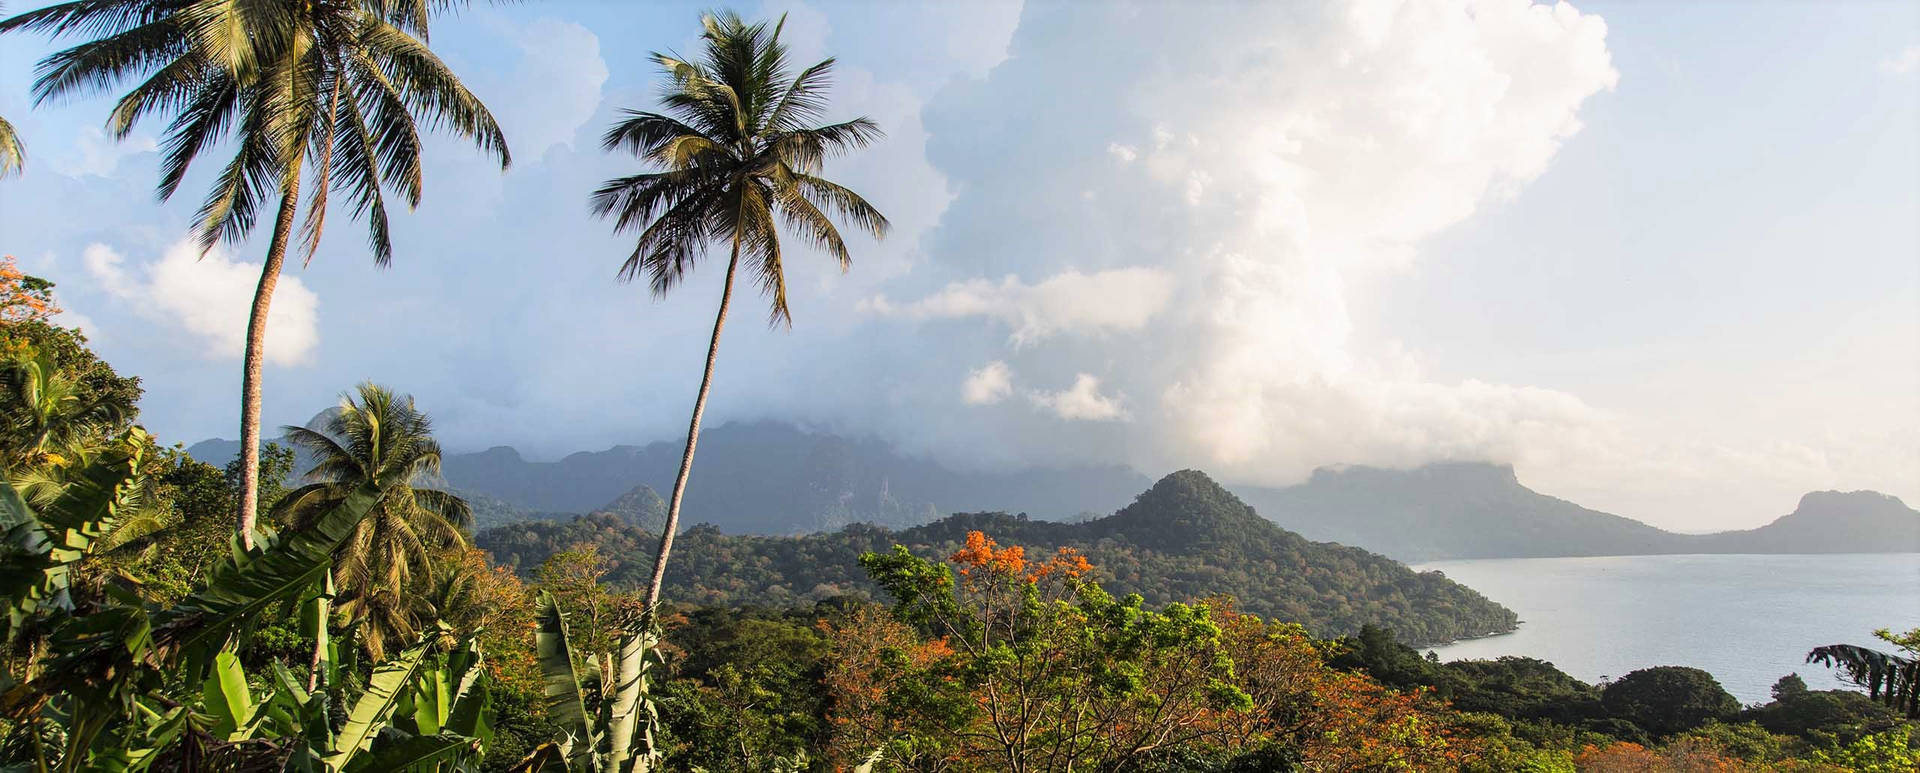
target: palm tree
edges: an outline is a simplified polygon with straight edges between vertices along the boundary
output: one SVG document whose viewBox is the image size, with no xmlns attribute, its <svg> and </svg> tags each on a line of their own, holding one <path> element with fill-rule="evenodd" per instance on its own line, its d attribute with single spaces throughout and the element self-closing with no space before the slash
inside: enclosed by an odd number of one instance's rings
<svg viewBox="0 0 1920 773">
<path fill-rule="evenodd" d="M 603 136 L 606 149 L 625 149 L 660 169 L 607 181 L 592 197 L 595 214 L 615 218 L 615 232 L 639 231 L 635 247 L 619 270 L 622 281 L 646 275 L 656 297 L 676 287 L 711 245 L 725 245 L 730 258 L 705 365 L 645 600 L 649 616 L 658 601 L 714 371 L 716 352 L 742 257 L 771 304 L 769 324 L 790 323 L 777 218 L 848 269 L 851 255 L 827 212 L 832 211 L 879 239 L 889 227 L 884 216 L 855 192 L 820 177 L 824 159 L 864 147 L 883 134 L 868 118 L 822 125 L 832 58 L 791 73 L 778 27 L 747 23 L 733 13 L 703 16 L 704 61 L 695 62 L 655 53 L 669 80 L 664 113 L 630 111 Z"/>
<path fill-rule="evenodd" d="M 385 196 L 396 193 L 410 209 L 418 205 L 422 186 L 420 127 L 447 128 L 497 157 L 503 170 L 511 160 L 502 133 L 487 109 L 425 45 L 431 13 L 448 10 L 461 0 L 311 0 L 297 3 L 223 0 L 73 0 L 0 21 L 0 32 L 23 29 L 92 39 L 44 59 L 34 89 L 38 102 L 133 83 L 109 115 L 108 127 L 122 139 L 146 116 L 169 115 L 158 195 L 170 199 L 201 152 L 230 138 L 234 151 L 198 212 L 196 231 L 203 248 L 247 238 L 263 205 L 279 197 L 270 242 L 250 313 L 243 366 L 241 422 L 242 494 L 236 525 L 243 544 L 251 546 L 257 511 L 262 353 L 269 306 L 304 197 L 307 214 L 298 228 L 308 261 L 321 240 L 331 192 L 338 191 L 350 197 L 352 216 L 368 220 L 370 250 L 382 268 L 393 258 Z M 311 163 L 313 180 L 302 178 Z"/>
<path fill-rule="evenodd" d="M 13 126 L 4 117 L 0 117 L 0 179 L 18 172 L 24 167 L 25 157 L 25 150 L 19 139 Z M 4 5 L 0 5 L 0 11 L 4 11 Z"/>
<path fill-rule="evenodd" d="M 306 427 L 286 427 L 287 437 L 318 460 L 305 476 L 310 482 L 286 495 L 274 508 L 274 519 L 298 529 L 308 529 L 315 518 L 323 517 L 366 481 L 378 481 L 382 497 L 335 553 L 334 577 L 339 611 L 362 624 L 362 641 L 373 660 L 381 659 L 392 641 L 411 641 L 434 614 L 425 589 L 432 587 L 435 560 L 467 545 L 463 530 L 471 526 L 471 511 L 464 501 L 450 492 L 415 485 L 439 473 L 442 453 L 432 437 L 429 417 L 416 408 L 412 399 L 371 383 L 362 383 L 353 395 L 343 395 L 339 406 Z"/>
<path fill-rule="evenodd" d="M 134 408 L 117 396 L 92 397 L 76 379 L 60 370 L 49 353 L 31 351 L 0 364 L 0 469 L 18 475 L 48 466 L 60 467 L 83 456 L 126 422 Z"/>
</svg>

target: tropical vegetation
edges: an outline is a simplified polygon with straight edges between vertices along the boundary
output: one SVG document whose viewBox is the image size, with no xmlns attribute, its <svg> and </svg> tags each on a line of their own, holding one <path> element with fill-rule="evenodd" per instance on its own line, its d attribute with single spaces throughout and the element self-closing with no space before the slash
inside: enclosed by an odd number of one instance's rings
<svg viewBox="0 0 1920 773">
<path fill-rule="evenodd" d="M 1911 771 L 1920 767 L 1914 699 L 1920 631 L 1877 633 L 1904 656 L 1849 644 L 1815 648 L 1808 661 L 1837 669 L 1845 689 L 1813 690 L 1798 674 L 1780 678 L 1768 703 L 1742 706 L 1703 670 L 1663 665 L 1592 685 L 1527 657 L 1445 663 L 1408 645 L 1513 626 L 1512 613 L 1436 574 L 1419 574 L 1373 553 L 1308 542 L 1265 521 L 1196 470 L 1169 475 L 1113 517 L 1056 525 L 1003 514 L 970 514 L 896 533 L 870 526 L 804 538 L 732 538 L 695 527 L 672 576 L 666 568 L 735 272 L 743 255 L 781 322 L 788 314 L 776 218 L 846 266 L 849 254 L 827 212 L 879 235 L 886 221 L 858 196 L 820 178 L 822 160 L 879 136 L 865 119 L 819 126 L 831 60 L 790 72 L 779 29 L 722 13 L 705 19 L 704 62 L 657 57 L 670 74 L 666 113 L 632 112 L 607 137 L 660 169 L 608 182 L 595 201 L 639 242 L 624 271 L 671 290 L 709 246 L 728 244 L 729 271 L 675 492 L 664 508 L 640 491 L 616 513 L 473 534 L 472 506 L 437 484 L 441 454 L 427 413 L 400 392 L 365 382 L 282 445 L 256 443 L 261 319 L 304 201 L 303 243 L 313 254 L 332 190 L 349 193 L 383 263 L 391 253 L 382 195 L 419 200 L 419 123 L 446 125 L 507 161 L 504 140 L 483 107 L 424 46 L 430 18 L 462 4 L 451 0 L 73 0 L 0 21 L 0 27 L 90 38 L 48 59 L 35 90 L 43 98 L 137 81 L 110 115 L 119 135 L 149 113 L 172 116 L 163 158 L 163 196 L 216 139 L 234 150 L 200 216 L 203 245 L 245 235 L 264 196 L 281 198 L 248 341 L 248 429 L 238 458 L 221 468 L 164 445 L 138 423 L 142 384 L 99 358 L 79 331 L 60 325 L 52 283 L 0 260 L 0 770 L 49 771 L 1069 771 Z"/>
<path fill-rule="evenodd" d="M 386 198 L 391 192 L 412 209 L 421 200 L 423 179 L 421 127 L 441 127 L 472 141 L 506 168 L 510 159 L 504 136 L 486 107 L 425 44 L 432 16 L 464 3 L 405 0 L 238 4 L 216 0 L 82 0 L 48 6 L 0 21 L 0 33 L 24 30 L 85 40 L 42 61 L 33 89 L 37 102 L 132 86 L 119 97 L 106 122 L 112 135 L 124 140 L 144 118 L 166 119 L 158 192 L 170 200 L 202 153 L 219 146 L 233 149 L 197 214 L 196 232 L 204 252 L 223 241 L 240 242 L 251 233 L 264 206 L 276 208 L 271 236 L 249 317 L 243 361 L 241 413 L 241 493 L 235 528 L 243 545 L 253 541 L 258 503 L 261 383 L 267 318 L 275 286 L 296 227 L 308 261 L 319 248 L 334 191 L 348 196 L 352 216 L 368 220 L 368 243 L 377 265 L 386 266 L 393 257 Z M 303 200 L 307 215 L 295 225 Z"/>
</svg>

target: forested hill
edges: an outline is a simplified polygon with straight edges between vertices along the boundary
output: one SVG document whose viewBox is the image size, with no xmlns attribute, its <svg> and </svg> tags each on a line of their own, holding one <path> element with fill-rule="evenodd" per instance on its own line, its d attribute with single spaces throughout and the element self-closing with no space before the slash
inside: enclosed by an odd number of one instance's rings
<svg viewBox="0 0 1920 773">
<path fill-rule="evenodd" d="M 668 576 L 670 598 L 683 602 L 714 605 L 797 604 L 848 594 L 875 594 L 856 561 L 859 554 L 903 544 L 922 556 L 943 557 L 957 550 L 968 532 L 979 529 L 1002 544 L 1049 552 L 1064 546 L 1082 550 L 1097 568 L 1102 585 L 1117 593 L 1140 592 L 1151 605 L 1230 594 L 1245 611 L 1302 623 L 1322 635 L 1352 633 L 1365 624 L 1381 625 L 1410 642 L 1431 643 L 1513 629 L 1517 617 L 1509 610 L 1435 572 L 1417 573 L 1386 557 L 1355 548 L 1314 542 L 1278 527 L 1197 470 L 1169 474 L 1112 516 L 1076 523 L 1047 522 L 1001 513 L 960 514 L 900 532 L 866 524 L 802 537 L 729 536 L 712 527 L 694 527 L 677 540 Z M 652 536 L 626 519 L 602 514 L 565 521 L 528 522 L 489 529 L 476 540 L 499 561 L 529 571 L 555 552 L 588 542 L 618 562 L 609 579 L 636 586 L 644 582 L 652 551 Z"/>
</svg>

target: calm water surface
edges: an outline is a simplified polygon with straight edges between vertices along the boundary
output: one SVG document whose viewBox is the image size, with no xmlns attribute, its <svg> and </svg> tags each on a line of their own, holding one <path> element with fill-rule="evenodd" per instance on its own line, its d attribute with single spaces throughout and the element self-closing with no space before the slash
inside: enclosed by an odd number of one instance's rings
<svg viewBox="0 0 1920 773">
<path fill-rule="evenodd" d="M 1834 642 L 1870 643 L 1873 628 L 1920 628 L 1920 554 L 1868 555 L 1697 555 L 1443 561 L 1418 566 L 1422 570 L 1438 570 L 1518 612 L 1522 622 L 1516 633 L 1461 642 L 1434 649 L 1445 660 L 1524 655 L 1549 661 L 1577 678 L 1593 681 L 1656 665 L 1686 665 L 1706 669 L 1744 703 L 1764 702 L 1773 681 L 1797 670 L 1817 690 L 1835 685 L 1829 670 L 1802 662 L 1809 648 Z"/>
</svg>

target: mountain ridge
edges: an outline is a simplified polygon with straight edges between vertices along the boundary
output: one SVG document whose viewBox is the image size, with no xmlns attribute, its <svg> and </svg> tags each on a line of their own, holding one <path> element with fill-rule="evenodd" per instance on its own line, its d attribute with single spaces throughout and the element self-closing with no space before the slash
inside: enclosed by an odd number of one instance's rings
<svg viewBox="0 0 1920 773">
<path fill-rule="evenodd" d="M 1439 462 L 1408 470 L 1349 465 L 1320 468 L 1301 484 L 1285 487 L 1231 486 L 1260 515 L 1309 538 L 1361 547 L 1409 562 L 1455 559 L 1693 553 L 1920 552 L 1920 515 L 1894 497 L 1876 492 L 1809 492 L 1792 512 L 1753 528 L 1705 535 L 1676 533 L 1535 491 L 1522 484 L 1510 465 L 1475 462 Z M 883 442 L 805 431 L 781 423 L 727 424 L 702 433 L 701 454 L 686 496 L 682 524 L 711 523 L 726 533 L 796 535 L 835 530 L 859 522 L 907 529 L 953 513 L 1005 511 L 1054 520 L 1082 519 L 1086 513 L 1112 513 L 1156 481 L 1136 471 L 1119 466 L 1024 470 L 1008 473 L 954 471 L 930 460 L 903 455 Z M 577 452 L 550 462 L 530 462 L 509 445 L 446 457 L 445 485 L 487 503 L 476 510 L 478 526 L 602 511 L 631 511 L 620 500 L 641 488 L 670 492 L 681 449 L 678 441 Z M 187 449 L 197 458 L 221 465 L 238 450 L 234 441 L 207 441 Z"/>
<path fill-rule="evenodd" d="M 1111 515 L 1080 523 L 1044 521 L 1002 512 L 954 514 L 931 523 L 897 531 L 865 524 L 803 536 L 728 535 L 701 524 L 678 537 L 667 573 L 668 597 L 703 606 L 803 606 L 848 595 L 883 598 L 859 567 L 858 556 L 901 545 L 926 558 L 943 558 L 963 545 L 969 532 L 980 531 L 1004 545 L 1026 547 L 1028 555 L 1043 556 L 1065 546 L 1080 550 L 1096 567 L 1095 579 L 1115 594 L 1139 593 L 1150 606 L 1232 595 L 1241 610 L 1304 624 L 1327 635 L 1352 633 L 1369 624 L 1387 626 L 1405 640 L 1428 644 L 1513 630 L 1518 617 L 1511 611 L 1438 572 L 1419 572 L 1365 549 L 1308 540 L 1273 523 L 1200 471 L 1185 470 L 1167 475 Z M 634 587 L 647 581 L 653 552 L 652 534 L 608 514 L 563 521 L 525 522 L 486 530 L 474 540 L 502 563 L 527 573 L 553 554 L 588 542 L 613 561 L 606 582 Z"/>
</svg>

